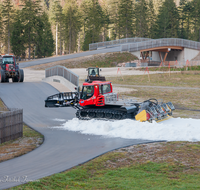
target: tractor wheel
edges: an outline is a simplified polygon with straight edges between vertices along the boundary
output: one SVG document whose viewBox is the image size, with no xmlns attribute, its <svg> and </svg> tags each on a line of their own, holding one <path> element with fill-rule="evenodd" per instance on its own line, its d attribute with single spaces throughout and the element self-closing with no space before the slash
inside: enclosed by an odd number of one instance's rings
<svg viewBox="0 0 200 190">
<path fill-rule="evenodd" d="M 2 70 L 0 70 L 0 81 L 1 83 L 5 82 L 5 72 Z"/>
<path fill-rule="evenodd" d="M 19 82 L 23 82 L 24 80 L 24 72 L 21 68 L 19 71 Z"/>
<path fill-rule="evenodd" d="M 17 78 L 16 76 L 12 78 L 12 82 L 18 82 L 19 81 L 18 76 Z"/>
<path fill-rule="evenodd" d="M 5 82 L 9 82 L 9 78 L 6 77 L 5 80 Z"/>
</svg>

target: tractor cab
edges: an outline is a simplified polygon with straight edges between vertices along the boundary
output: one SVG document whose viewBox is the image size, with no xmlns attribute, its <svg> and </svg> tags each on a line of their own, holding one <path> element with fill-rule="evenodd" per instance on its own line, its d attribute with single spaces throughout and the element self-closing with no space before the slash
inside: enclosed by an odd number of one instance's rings
<svg viewBox="0 0 200 190">
<path fill-rule="evenodd" d="M 91 67 L 87 69 L 88 73 L 88 76 L 99 76 L 99 68 L 97 67 Z M 101 72 L 101 69 L 100 70 Z"/>
<path fill-rule="evenodd" d="M 85 70 L 88 71 L 87 79 L 85 79 L 85 82 L 101 81 L 106 81 L 105 77 L 104 76 L 100 76 L 100 73 L 98 73 L 102 70 L 97 67 L 90 67 Z"/>
<path fill-rule="evenodd" d="M 93 83 L 89 83 L 87 82 L 83 83 L 82 90 L 80 97 L 80 102 L 79 100 L 80 105 L 84 106 L 89 105 L 93 105 L 100 106 L 99 102 L 100 98 L 102 100 L 104 99 L 104 95 L 111 93 L 112 93 L 112 86 L 111 82 L 106 82 L 96 81 L 91 82 Z"/>
<path fill-rule="evenodd" d="M 16 60 L 15 56 L 7 54 L 6 55 L 2 55 L 1 60 L 1 68 L 6 71 L 16 71 L 14 70 L 18 69 L 18 65 L 16 64 Z"/>
</svg>

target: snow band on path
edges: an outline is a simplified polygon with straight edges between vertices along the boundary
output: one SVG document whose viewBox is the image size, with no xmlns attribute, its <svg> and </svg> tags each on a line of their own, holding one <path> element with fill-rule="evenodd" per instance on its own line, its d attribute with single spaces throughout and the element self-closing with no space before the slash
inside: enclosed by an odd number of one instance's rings
<svg viewBox="0 0 200 190">
<path fill-rule="evenodd" d="M 91 120 L 83 121 L 85 120 L 79 120 L 76 118 L 68 121 L 61 126 L 56 128 L 72 131 L 78 131 L 83 134 L 101 135 L 105 137 L 118 137 L 130 139 L 142 139 L 155 140 L 178 141 L 200 141 L 200 119 L 194 119 L 174 118 L 158 123 L 154 121 L 153 123 L 145 122 L 141 122 L 133 120 L 128 119 L 115 121 Z"/>
</svg>

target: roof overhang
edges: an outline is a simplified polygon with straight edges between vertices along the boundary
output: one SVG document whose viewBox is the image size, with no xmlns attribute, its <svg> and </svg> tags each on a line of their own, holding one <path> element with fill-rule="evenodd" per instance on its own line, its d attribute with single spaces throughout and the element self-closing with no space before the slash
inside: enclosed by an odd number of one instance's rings
<svg viewBox="0 0 200 190">
<path fill-rule="evenodd" d="M 149 51 L 165 52 L 169 52 L 173 49 L 176 50 L 181 50 L 181 52 L 184 48 L 185 47 L 177 46 L 163 46 L 161 47 L 157 47 L 146 49 L 140 50 L 140 52 Z"/>
</svg>

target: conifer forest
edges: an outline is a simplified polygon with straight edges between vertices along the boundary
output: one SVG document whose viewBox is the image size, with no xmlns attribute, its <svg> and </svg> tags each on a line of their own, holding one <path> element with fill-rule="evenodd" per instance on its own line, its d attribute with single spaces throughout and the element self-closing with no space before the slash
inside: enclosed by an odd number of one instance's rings
<svg viewBox="0 0 200 190">
<path fill-rule="evenodd" d="M 84 0 L 3 0 L 0 4 L 0 48 L 1 54 L 6 53 L 13 53 L 14 55 L 29 59 L 46 57 L 54 55 L 60 55 L 89 50 L 89 43 L 101 42 L 125 38 L 140 37 L 156 39 L 161 38 L 182 38 L 196 41 L 200 41 L 200 0 L 180 0 L 178 6 L 174 0 Z"/>
</svg>

